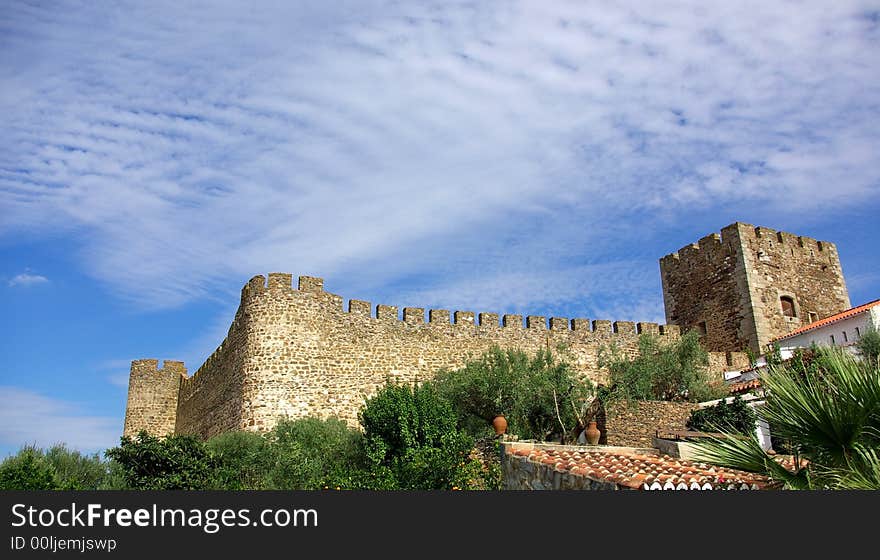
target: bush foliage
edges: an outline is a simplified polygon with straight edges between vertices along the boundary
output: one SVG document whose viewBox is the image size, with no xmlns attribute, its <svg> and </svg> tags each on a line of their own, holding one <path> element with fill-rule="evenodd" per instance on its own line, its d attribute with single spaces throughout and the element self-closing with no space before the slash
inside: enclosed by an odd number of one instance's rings
<svg viewBox="0 0 880 560">
<path fill-rule="evenodd" d="M 710 380 L 708 369 L 708 354 L 700 345 L 698 332 L 690 331 L 677 340 L 666 342 L 654 335 L 644 334 L 639 337 L 638 355 L 631 359 L 621 353 L 617 347 L 604 348 L 600 355 L 600 366 L 607 368 L 610 374 L 610 389 L 607 399 L 628 401 L 651 400 L 701 402 L 718 398 L 727 394 L 723 382 Z"/>
<path fill-rule="evenodd" d="M 44 451 L 33 446 L 25 446 L 16 455 L 6 458 L 0 465 L 0 489 L 59 490 L 124 489 L 124 483 L 115 465 L 101 460 L 97 454 L 85 455 L 77 451 L 68 449 L 60 443 Z"/>
<path fill-rule="evenodd" d="M 757 419 L 757 415 L 751 407 L 738 395 L 729 402 L 725 399 L 712 406 L 693 411 L 685 424 L 689 429 L 699 431 L 731 433 L 749 435 L 754 432 Z"/>
<path fill-rule="evenodd" d="M 305 418 L 294 420 L 281 420 L 267 436 L 271 466 L 265 481 L 266 488 L 282 489 L 315 490 L 325 488 L 360 488 L 364 486 L 366 460 L 363 435 L 357 430 L 348 427 L 343 421 L 336 418 L 323 419 Z"/>
<path fill-rule="evenodd" d="M 366 403 L 360 414 L 360 420 L 363 427 L 367 453 L 376 480 L 384 487 L 404 489 L 448 489 L 469 487 L 471 479 L 479 473 L 479 464 L 469 457 L 474 443 L 472 438 L 458 428 L 456 414 L 449 402 L 443 398 L 432 384 L 412 386 L 389 384 Z"/>
<path fill-rule="evenodd" d="M 432 382 L 438 390 L 455 408 L 460 425 L 475 437 L 486 436 L 491 430 L 491 420 L 498 415 L 504 415 L 508 423 L 508 432 L 523 439 L 552 440 L 566 440 L 577 436 L 585 426 L 580 404 L 594 395 L 594 387 L 589 380 L 578 378 L 568 363 L 549 351 L 543 349 L 530 358 L 526 353 L 516 350 L 505 350 L 495 347 L 477 359 L 470 361 L 461 369 L 440 371 Z"/>
<path fill-rule="evenodd" d="M 862 358 L 875 364 L 880 362 L 880 330 L 873 328 L 868 328 L 855 345 Z"/>
<path fill-rule="evenodd" d="M 26 446 L 20 450 L 18 454 L 7 458 L 0 465 L 0 490 L 55 490 L 60 488 L 53 466 L 47 461 L 43 452 L 32 446 Z"/>
<path fill-rule="evenodd" d="M 198 490 L 210 488 L 217 465 L 215 458 L 208 450 L 203 442 L 194 436 L 175 435 L 164 438 L 157 438 L 142 430 L 135 438 L 123 437 L 119 446 L 106 451 L 106 456 L 118 464 L 127 487 L 132 489 L 147 490 Z"/>
</svg>

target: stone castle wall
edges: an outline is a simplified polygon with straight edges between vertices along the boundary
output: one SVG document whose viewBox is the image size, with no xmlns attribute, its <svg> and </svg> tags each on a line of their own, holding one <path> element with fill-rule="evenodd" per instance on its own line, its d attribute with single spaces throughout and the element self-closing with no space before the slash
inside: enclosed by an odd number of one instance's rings
<svg viewBox="0 0 880 560">
<path fill-rule="evenodd" d="M 823 318 L 849 308 L 850 304 L 835 244 L 742 223 L 735 223 L 722 229 L 721 234 L 712 234 L 661 259 L 660 264 L 667 321 L 680 325 L 683 331 L 694 329 L 705 330 L 704 345 L 709 350 L 735 350 L 748 348 L 755 352 L 761 352 L 771 340 L 808 323 L 812 312 L 814 318 Z M 796 317 L 783 316 L 781 300 L 783 296 L 791 297 L 795 303 Z"/>
<path fill-rule="evenodd" d="M 407 383 L 428 380 L 441 368 L 459 368 L 495 345 L 532 352 L 564 346 L 575 371 L 595 382 L 605 382 L 605 374 L 598 366 L 599 348 L 613 344 L 630 356 L 636 352 L 640 332 L 675 338 L 679 336 L 678 326 L 644 323 L 531 316 L 493 314 L 435 309 L 403 308 L 402 319 L 397 307 L 351 299 L 345 307 L 341 297 L 324 291 L 321 278 L 300 277 L 298 289 L 293 289 L 291 274 L 271 273 L 267 279 L 257 275 L 244 286 L 239 310 L 225 340 L 192 377 L 180 379 L 174 432 L 210 436 L 233 429 L 270 430 L 280 417 L 337 416 L 357 426 L 357 413 L 365 401 L 389 380 Z M 713 355 L 715 365 L 746 364 L 745 355 Z M 139 379 L 130 391 L 140 392 L 145 382 Z M 154 428 L 168 430 L 168 423 Z"/>
</svg>

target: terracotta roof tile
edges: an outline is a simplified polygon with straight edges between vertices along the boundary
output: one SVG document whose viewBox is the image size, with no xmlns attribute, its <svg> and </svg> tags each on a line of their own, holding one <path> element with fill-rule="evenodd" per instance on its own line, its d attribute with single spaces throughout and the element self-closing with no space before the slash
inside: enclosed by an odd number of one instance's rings
<svg viewBox="0 0 880 560">
<path fill-rule="evenodd" d="M 760 379 L 753 379 L 749 380 L 735 383 L 731 384 L 728 388 L 729 393 L 735 394 L 740 393 L 747 392 L 761 387 L 761 383 Z"/>
<path fill-rule="evenodd" d="M 771 342 L 774 342 L 807 332 L 814 329 L 851 317 L 867 310 L 875 306 L 880 305 L 880 299 L 867 303 L 819 320 L 799 328 L 787 334 L 772 339 Z"/>
<path fill-rule="evenodd" d="M 612 482 L 629 488 L 647 490 L 662 489 L 761 489 L 768 486 L 769 480 L 760 475 L 706 464 L 679 460 L 666 455 L 658 456 L 609 452 L 599 450 L 573 453 L 551 449 L 535 449 L 527 451 L 514 450 L 513 455 L 527 457 L 530 461 L 548 465 L 557 470 L 577 476 L 583 476 L 602 482 Z"/>
</svg>

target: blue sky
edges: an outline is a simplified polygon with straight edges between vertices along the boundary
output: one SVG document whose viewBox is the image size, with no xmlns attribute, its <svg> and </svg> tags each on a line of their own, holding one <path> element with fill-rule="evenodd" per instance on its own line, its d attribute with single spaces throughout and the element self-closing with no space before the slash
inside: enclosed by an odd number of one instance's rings
<svg viewBox="0 0 880 560">
<path fill-rule="evenodd" d="M 0 455 L 29 442 L 44 446 L 60 440 L 85 451 L 117 444 L 125 408 L 128 362 L 136 358 L 183 359 L 192 373 L 220 342 L 233 317 L 240 287 L 253 275 L 276 271 L 323 276 L 327 290 L 348 297 L 395 305 L 622 320 L 664 321 L 657 259 L 736 220 L 837 242 L 853 305 L 880 297 L 880 165 L 880 4 L 876 2 L 652 2 L 648 12 L 642 2 L 215 2 L 10 2 L 0 9 L 0 299 L 5 319 L 0 327 Z"/>
</svg>

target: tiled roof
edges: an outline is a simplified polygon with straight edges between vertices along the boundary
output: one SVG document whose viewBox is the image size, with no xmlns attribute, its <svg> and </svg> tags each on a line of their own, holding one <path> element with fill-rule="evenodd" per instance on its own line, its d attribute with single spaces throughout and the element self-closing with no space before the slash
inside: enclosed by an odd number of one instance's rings
<svg viewBox="0 0 880 560">
<path fill-rule="evenodd" d="M 761 387 L 761 383 L 760 379 L 752 379 L 746 381 L 738 382 L 730 384 L 728 388 L 729 393 L 734 394 L 742 393 L 757 389 Z"/>
<path fill-rule="evenodd" d="M 511 454 L 526 458 L 530 461 L 550 466 L 557 470 L 603 482 L 609 482 L 632 489 L 649 490 L 709 490 L 720 489 L 755 490 L 767 488 L 770 481 L 765 477 L 751 473 L 691 461 L 676 459 L 666 455 L 633 454 L 614 452 L 529 448 L 523 449 L 513 448 Z"/>
<path fill-rule="evenodd" d="M 823 326 L 834 323 L 841 320 L 849 318 L 865 311 L 875 306 L 880 305 L 880 299 L 873 301 L 847 310 L 819 320 L 797 329 L 787 334 L 772 339 L 771 342 L 775 342 L 781 340 L 804 333 Z"/>
</svg>

